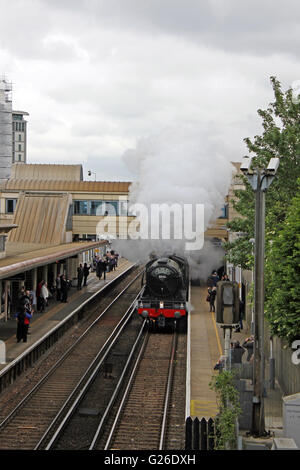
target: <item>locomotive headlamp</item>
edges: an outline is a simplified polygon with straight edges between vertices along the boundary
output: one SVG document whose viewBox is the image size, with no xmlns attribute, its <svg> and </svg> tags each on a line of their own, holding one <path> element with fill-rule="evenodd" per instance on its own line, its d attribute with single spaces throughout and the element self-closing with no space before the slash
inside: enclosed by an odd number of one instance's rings
<svg viewBox="0 0 300 470">
<path fill-rule="evenodd" d="M 164 302 L 162 301 L 160 301 L 160 308 L 164 308 Z"/>
</svg>

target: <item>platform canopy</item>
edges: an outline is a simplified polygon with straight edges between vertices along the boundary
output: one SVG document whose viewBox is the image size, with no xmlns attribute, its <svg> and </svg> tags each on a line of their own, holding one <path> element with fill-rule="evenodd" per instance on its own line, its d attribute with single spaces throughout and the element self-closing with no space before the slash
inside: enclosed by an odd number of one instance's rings
<svg viewBox="0 0 300 470">
<path fill-rule="evenodd" d="M 96 249 L 106 244 L 106 241 L 99 241 L 95 242 L 81 242 L 65 244 L 51 247 L 15 255 L 16 256 L 8 256 L 0 260 L 0 279 L 3 279 L 14 276 L 23 272 L 49 264 L 54 263 L 63 259 L 69 258 L 92 249 Z"/>
</svg>

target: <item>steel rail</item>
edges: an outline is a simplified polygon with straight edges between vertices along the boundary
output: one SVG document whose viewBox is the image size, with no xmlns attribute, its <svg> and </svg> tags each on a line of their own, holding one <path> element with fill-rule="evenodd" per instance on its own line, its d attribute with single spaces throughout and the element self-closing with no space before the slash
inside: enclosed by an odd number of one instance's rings
<svg viewBox="0 0 300 470">
<path fill-rule="evenodd" d="M 174 333 L 172 345 L 171 356 L 169 366 L 168 380 L 166 388 L 166 392 L 165 399 L 163 415 L 160 438 L 159 450 L 164 450 L 164 445 L 166 432 L 167 418 L 170 399 L 172 388 L 173 377 L 174 373 L 175 363 L 174 359 L 175 359 L 176 350 L 178 335 L 175 329 Z M 176 330 L 176 321 L 174 327 Z"/>
<path fill-rule="evenodd" d="M 111 442 L 112 437 L 119 420 L 120 415 L 123 409 L 130 391 L 136 372 L 136 371 L 141 359 L 149 337 L 149 332 L 148 330 L 145 337 L 132 371 L 121 402 L 119 406 L 118 411 L 113 424 L 110 431 L 104 450 L 108 449 Z M 89 450 L 94 450 L 96 446 L 100 436 L 101 431 L 102 431 L 108 416 L 109 412 L 110 412 L 116 398 L 117 390 L 116 390 L 100 422 L 93 439 L 91 444 Z M 124 380 L 125 374 L 123 373 L 116 388 L 120 388 Z M 140 331 L 139 338 L 143 330 L 146 323 L 146 319 Z M 129 359 L 126 365 L 126 369 L 128 369 L 129 363 Z M 137 344 L 137 340 L 134 346 L 135 351 Z M 130 357 L 132 356 L 134 351 L 132 350 Z"/>
<path fill-rule="evenodd" d="M 147 332 L 140 350 L 138 357 L 137 357 L 125 391 L 117 413 L 113 423 L 108 437 L 103 450 L 109 450 L 114 434 L 120 419 L 121 414 L 124 408 L 131 389 L 135 378 L 137 369 L 139 365 L 149 338 L 149 332 Z M 169 405 L 174 371 L 174 361 L 178 335 L 176 331 L 174 331 L 168 375 L 168 379 L 166 387 L 165 402 L 162 422 L 160 436 L 160 441 L 159 450 L 162 450 L 165 437 L 167 418 L 167 414 Z M 104 419 L 102 419 L 96 432 L 89 450 L 94 450 L 96 446 L 99 436 L 104 424 Z"/>
</svg>

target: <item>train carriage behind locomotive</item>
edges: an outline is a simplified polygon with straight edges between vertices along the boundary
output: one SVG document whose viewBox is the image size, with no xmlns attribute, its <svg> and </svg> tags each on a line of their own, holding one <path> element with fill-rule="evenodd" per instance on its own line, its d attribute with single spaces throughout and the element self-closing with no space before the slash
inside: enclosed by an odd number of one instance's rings
<svg viewBox="0 0 300 470">
<path fill-rule="evenodd" d="M 153 259 L 147 263 L 143 279 L 144 290 L 138 301 L 138 305 L 137 309 L 140 316 L 148 320 L 151 324 L 159 327 L 163 327 L 175 321 L 184 321 L 187 317 L 189 289 L 189 270 L 187 261 L 185 258 L 174 255 L 170 255 L 159 258 Z"/>
</svg>

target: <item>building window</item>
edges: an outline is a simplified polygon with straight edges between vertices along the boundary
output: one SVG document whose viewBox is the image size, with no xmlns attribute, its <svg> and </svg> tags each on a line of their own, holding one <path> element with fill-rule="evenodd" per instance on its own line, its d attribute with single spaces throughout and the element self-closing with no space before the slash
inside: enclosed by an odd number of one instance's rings
<svg viewBox="0 0 300 470">
<path fill-rule="evenodd" d="M 88 215 L 88 201 L 83 201 L 83 200 L 81 201 L 74 201 L 74 214 L 77 215 Z"/>
<path fill-rule="evenodd" d="M 66 231 L 72 231 L 73 227 L 73 218 L 72 220 L 73 212 L 73 206 L 71 203 L 68 210 L 68 212 L 66 224 Z"/>
<path fill-rule="evenodd" d="M 228 204 L 226 204 L 222 207 L 221 211 L 221 215 L 218 217 L 222 219 L 223 218 L 228 218 Z"/>
<path fill-rule="evenodd" d="M 19 136 L 19 141 L 21 141 L 21 134 L 19 134 L 19 135 L 18 138 Z"/>
<path fill-rule="evenodd" d="M 118 201 L 108 201 L 106 202 L 105 203 L 105 214 L 108 215 L 119 215 L 118 208 Z"/>
<path fill-rule="evenodd" d="M 22 160 L 22 156 L 23 155 L 19 154 L 19 162 L 23 161 Z"/>
<path fill-rule="evenodd" d="M 106 216 L 105 215 L 127 215 L 127 211 L 125 206 L 122 206 L 122 213 L 121 210 L 121 206 L 119 206 L 119 201 L 109 201 L 93 200 L 89 201 L 83 200 L 74 201 L 74 214 L 77 215 Z"/>
<path fill-rule="evenodd" d="M 102 201 L 90 201 L 90 215 L 92 215 L 103 216 L 105 211 L 105 203 Z"/>
<path fill-rule="evenodd" d="M 5 202 L 5 209 L 6 213 L 14 213 L 16 207 L 17 201 L 17 199 L 6 199 Z"/>
<path fill-rule="evenodd" d="M 18 150 L 19 152 L 23 150 L 22 149 L 21 144 L 18 144 Z"/>
</svg>

